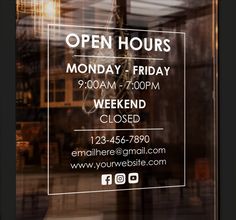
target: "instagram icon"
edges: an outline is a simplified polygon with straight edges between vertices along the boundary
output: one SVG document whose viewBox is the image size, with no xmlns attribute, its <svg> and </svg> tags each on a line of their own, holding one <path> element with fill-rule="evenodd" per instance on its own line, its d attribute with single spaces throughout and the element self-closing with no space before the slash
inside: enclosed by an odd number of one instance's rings
<svg viewBox="0 0 236 220">
<path fill-rule="evenodd" d="M 116 174 L 115 175 L 115 183 L 116 185 L 120 185 L 125 184 L 126 180 L 126 175 L 123 173 L 118 173 Z"/>
</svg>

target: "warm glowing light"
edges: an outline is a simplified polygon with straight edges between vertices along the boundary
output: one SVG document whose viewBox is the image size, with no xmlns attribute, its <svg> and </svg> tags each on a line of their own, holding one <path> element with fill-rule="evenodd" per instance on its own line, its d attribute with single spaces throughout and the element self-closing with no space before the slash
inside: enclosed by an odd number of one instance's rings
<svg viewBox="0 0 236 220">
<path fill-rule="evenodd" d="M 31 16 L 33 19 L 33 30 L 35 35 L 45 34 L 45 29 L 47 29 L 47 24 L 50 23 L 60 23 L 61 11 L 60 13 L 61 5 L 61 0 L 16 0 L 16 4 L 17 20 L 18 21 L 25 18 L 25 16 Z"/>
<path fill-rule="evenodd" d="M 51 19 L 56 17 L 57 13 L 56 3 L 53 1 L 47 1 L 44 6 L 44 16 L 47 18 Z"/>
</svg>

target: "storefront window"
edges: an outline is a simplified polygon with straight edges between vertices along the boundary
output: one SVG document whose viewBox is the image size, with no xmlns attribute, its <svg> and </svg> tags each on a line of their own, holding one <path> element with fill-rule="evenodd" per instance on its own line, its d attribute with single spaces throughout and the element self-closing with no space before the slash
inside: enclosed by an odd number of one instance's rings
<svg viewBox="0 0 236 220">
<path fill-rule="evenodd" d="M 17 163 L 17 219 L 59 219 L 124 220 L 189 219 L 217 220 L 217 50 L 217 1 L 213 0 L 98 0 L 94 1 L 78 0 L 22 1 L 16 0 L 16 101 L 17 131 L 16 147 Z"/>
</svg>

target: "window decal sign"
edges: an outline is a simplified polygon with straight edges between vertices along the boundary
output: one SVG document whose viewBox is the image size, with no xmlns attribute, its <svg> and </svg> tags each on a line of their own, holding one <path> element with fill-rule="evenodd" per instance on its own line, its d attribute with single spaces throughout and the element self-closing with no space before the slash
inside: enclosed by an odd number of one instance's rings
<svg viewBox="0 0 236 220">
<path fill-rule="evenodd" d="M 47 78 L 44 84 L 46 93 L 43 98 L 47 106 L 47 117 L 48 189 L 48 195 L 85 193 L 111 191 L 135 190 L 161 188 L 182 187 L 186 185 L 186 55 L 186 37 L 184 32 L 142 30 L 136 29 L 108 28 L 96 27 L 48 24 L 47 53 Z M 64 162 L 58 165 L 63 172 L 58 173 L 58 166 L 52 163 L 53 151 L 52 145 L 56 128 L 52 124 L 56 117 L 50 117 L 55 114 L 66 119 L 64 126 L 71 131 L 69 146 L 64 146 L 67 150 Z M 70 106 L 70 110 L 56 112 L 54 102 L 61 103 L 62 108 Z M 63 48 L 64 52 L 63 60 L 57 56 Z M 81 108 L 81 115 L 76 115 L 75 109 Z M 84 126 L 80 127 L 76 122 L 78 120 L 83 121 Z M 63 181 L 59 177 L 63 174 Z"/>
</svg>

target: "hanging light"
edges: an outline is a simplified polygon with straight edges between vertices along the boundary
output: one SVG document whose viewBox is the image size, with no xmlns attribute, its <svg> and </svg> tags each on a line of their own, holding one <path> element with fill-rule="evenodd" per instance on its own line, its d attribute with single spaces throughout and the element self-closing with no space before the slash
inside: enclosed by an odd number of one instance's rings
<svg viewBox="0 0 236 220">
<path fill-rule="evenodd" d="M 56 17 L 57 12 L 56 7 L 56 5 L 54 1 L 49 1 L 45 3 L 44 8 L 44 15 L 46 18 L 53 19 L 55 17 Z"/>
<path fill-rule="evenodd" d="M 48 23 L 60 23 L 60 19 L 61 15 L 60 11 L 61 5 L 60 0 L 17 0 L 16 2 L 16 6 L 17 20 L 20 20 L 22 17 L 27 16 L 31 16 L 33 19 L 34 34 L 41 34 L 45 31 L 44 30 Z"/>
</svg>

